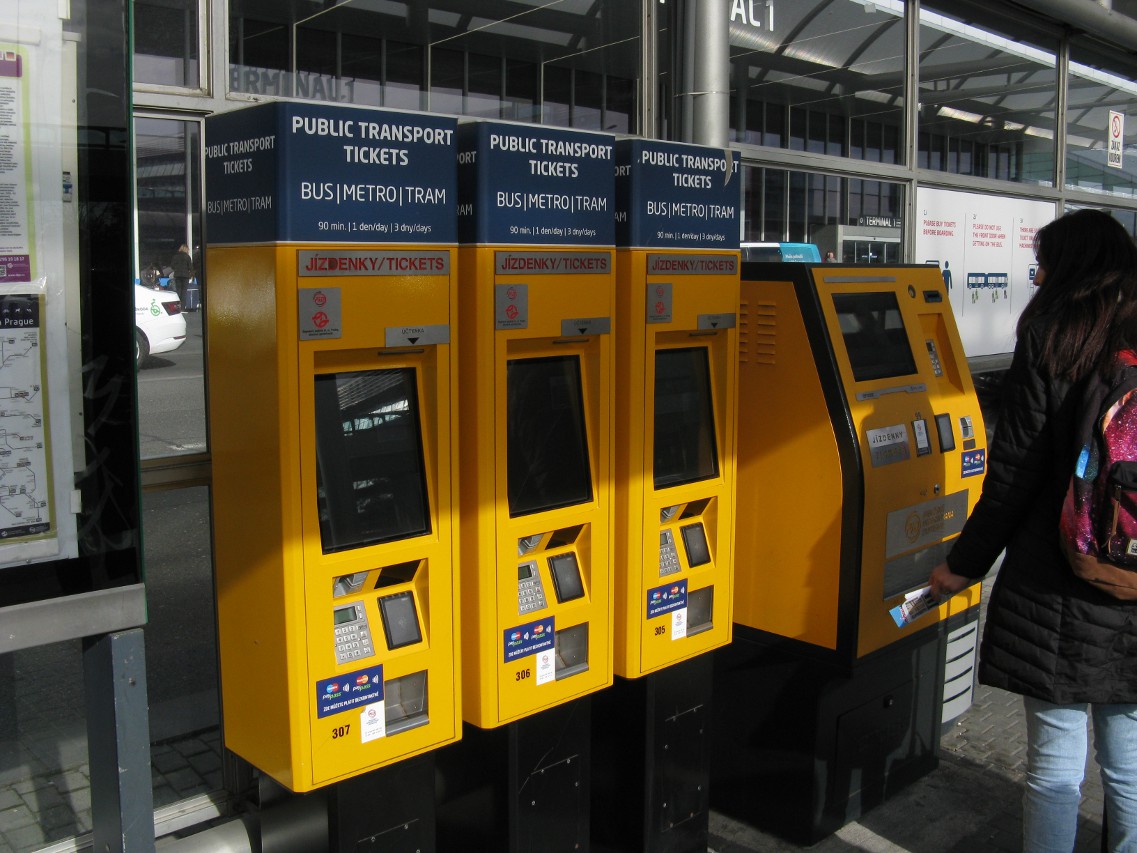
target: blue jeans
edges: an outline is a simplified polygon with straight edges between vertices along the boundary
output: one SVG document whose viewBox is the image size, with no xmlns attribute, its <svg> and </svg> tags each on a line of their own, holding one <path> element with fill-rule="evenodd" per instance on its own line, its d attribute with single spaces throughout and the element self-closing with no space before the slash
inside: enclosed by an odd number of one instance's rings
<svg viewBox="0 0 1137 853">
<path fill-rule="evenodd" d="M 1137 704 L 1054 705 L 1040 700 L 1023 697 L 1027 723 L 1028 757 L 1026 786 L 1024 794 L 1023 849 L 1027 853 L 1070 853 L 1074 847 L 1080 801 L 1080 788 L 1086 765 L 1088 712 L 1093 714 L 1095 754 L 1100 767 L 1106 803 L 1108 841 L 1110 851 L 1137 852 Z"/>
</svg>

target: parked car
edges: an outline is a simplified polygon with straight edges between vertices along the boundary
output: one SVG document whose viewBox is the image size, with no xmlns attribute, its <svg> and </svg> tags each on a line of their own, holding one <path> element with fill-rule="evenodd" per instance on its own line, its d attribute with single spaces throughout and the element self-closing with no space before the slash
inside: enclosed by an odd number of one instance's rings
<svg viewBox="0 0 1137 853">
<path fill-rule="evenodd" d="M 141 368 L 150 355 L 174 351 L 186 341 L 186 323 L 181 304 L 176 292 L 152 289 L 135 284 L 135 320 L 136 364 Z"/>
</svg>

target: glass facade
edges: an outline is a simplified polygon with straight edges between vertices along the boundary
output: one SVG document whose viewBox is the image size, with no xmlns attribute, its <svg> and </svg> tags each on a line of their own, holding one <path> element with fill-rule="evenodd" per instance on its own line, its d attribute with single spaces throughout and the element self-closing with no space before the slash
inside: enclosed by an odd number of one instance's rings
<svg viewBox="0 0 1137 853">
<path fill-rule="evenodd" d="M 1066 182 L 1068 187 L 1099 193 L 1107 193 L 1131 197 L 1137 194 L 1137 120 L 1125 121 L 1137 111 L 1137 89 L 1131 64 L 1094 46 L 1076 41 L 1071 48 L 1066 129 Z"/>
<path fill-rule="evenodd" d="M 134 37 L 133 76 L 136 85 L 153 85 L 197 89 L 200 85 L 201 62 L 199 44 L 201 34 L 199 21 L 200 11 L 198 0 L 163 0 L 159 2 L 133 2 Z"/>
<path fill-rule="evenodd" d="M 1056 40 L 1033 44 L 1021 30 L 1014 36 L 955 13 L 934 11 L 929 4 L 921 8 L 920 33 L 918 167 L 932 171 L 1048 186 L 1054 185 L 1058 88 Z"/>
<path fill-rule="evenodd" d="M 763 146 L 877 162 L 898 163 L 903 161 L 902 131 L 904 118 L 905 34 L 903 5 L 825 0 L 804 0 L 795 3 L 771 4 L 736 4 L 730 20 L 730 132 L 732 141 Z"/>
<path fill-rule="evenodd" d="M 303 3 L 279 3 L 268 0 L 234 0 L 229 5 L 229 84 L 232 92 L 436 112 L 625 133 L 637 133 L 642 13 L 636 4 L 611 0 L 565 0 L 555 3 L 510 3 L 493 0 L 478 5 L 476 12 L 455 11 L 453 3 L 385 3 L 360 6 L 345 3 L 318 11 Z"/>
</svg>

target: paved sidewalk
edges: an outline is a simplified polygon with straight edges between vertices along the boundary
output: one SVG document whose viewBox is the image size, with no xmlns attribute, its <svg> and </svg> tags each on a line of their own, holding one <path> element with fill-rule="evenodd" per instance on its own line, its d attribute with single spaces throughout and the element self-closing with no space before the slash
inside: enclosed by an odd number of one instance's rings
<svg viewBox="0 0 1137 853">
<path fill-rule="evenodd" d="M 808 849 L 817 853 L 844 853 L 849 850 L 876 853 L 1016 853 L 1021 850 L 1021 792 L 1025 769 L 1025 729 L 1020 696 L 978 685 L 973 705 L 941 740 L 940 767 L 857 821 L 809 848 L 800 847 L 717 814 L 712 814 L 710 850 L 714 853 L 777 853 Z M 1096 853 L 1100 850 L 1103 797 L 1099 772 L 1091 755 L 1086 773 L 1076 853 Z M 989 577 L 983 584 L 981 624 L 993 579 Z"/>
</svg>

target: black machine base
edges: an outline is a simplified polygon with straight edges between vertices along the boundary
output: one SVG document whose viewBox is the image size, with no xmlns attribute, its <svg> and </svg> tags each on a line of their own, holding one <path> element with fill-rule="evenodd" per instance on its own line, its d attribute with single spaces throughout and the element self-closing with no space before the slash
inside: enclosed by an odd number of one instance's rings
<svg viewBox="0 0 1137 853">
<path fill-rule="evenodd" d="M 812 844 L 859 817 L 937 766 L 942 686 L 942 654 L 940 633 L 933 628 L 846 667 L 810 659 L 781 640 L 736 626 L 733 644 L 716 652 L 711 804 L 716 810 L 801 844 Z"/>
<path fill-rule="evenodd" d="M 437 752 L 438 772 L 438 850 L 442 853 L 482 850 L 508 853 L 580 853 L 589 850 L 591 698 L 584 697 L 489 731 L 465 724 L 462 740 Z"/>
<path fill-rule="evenodd" d="M 429 752 L 300 796 L 291 793 L 267 777 L 260 779 L 258 816 L 260 849 L 263 853 L 364 853 L 375 850 L 384 853 L 435 853 L 435 773 L 433 756 Z"/>
<path fill-rule="evenodd" d="M 613 687 L 594 696 L 593 742 L 598 758 L 594 763 L 593 788 L 593 851 L 603 853 L 706 853 L 709 833 L 710 722 L 713 668 L 713 655 L 709 653 L 634 680 L 617 678 Z"/>
</svg>

